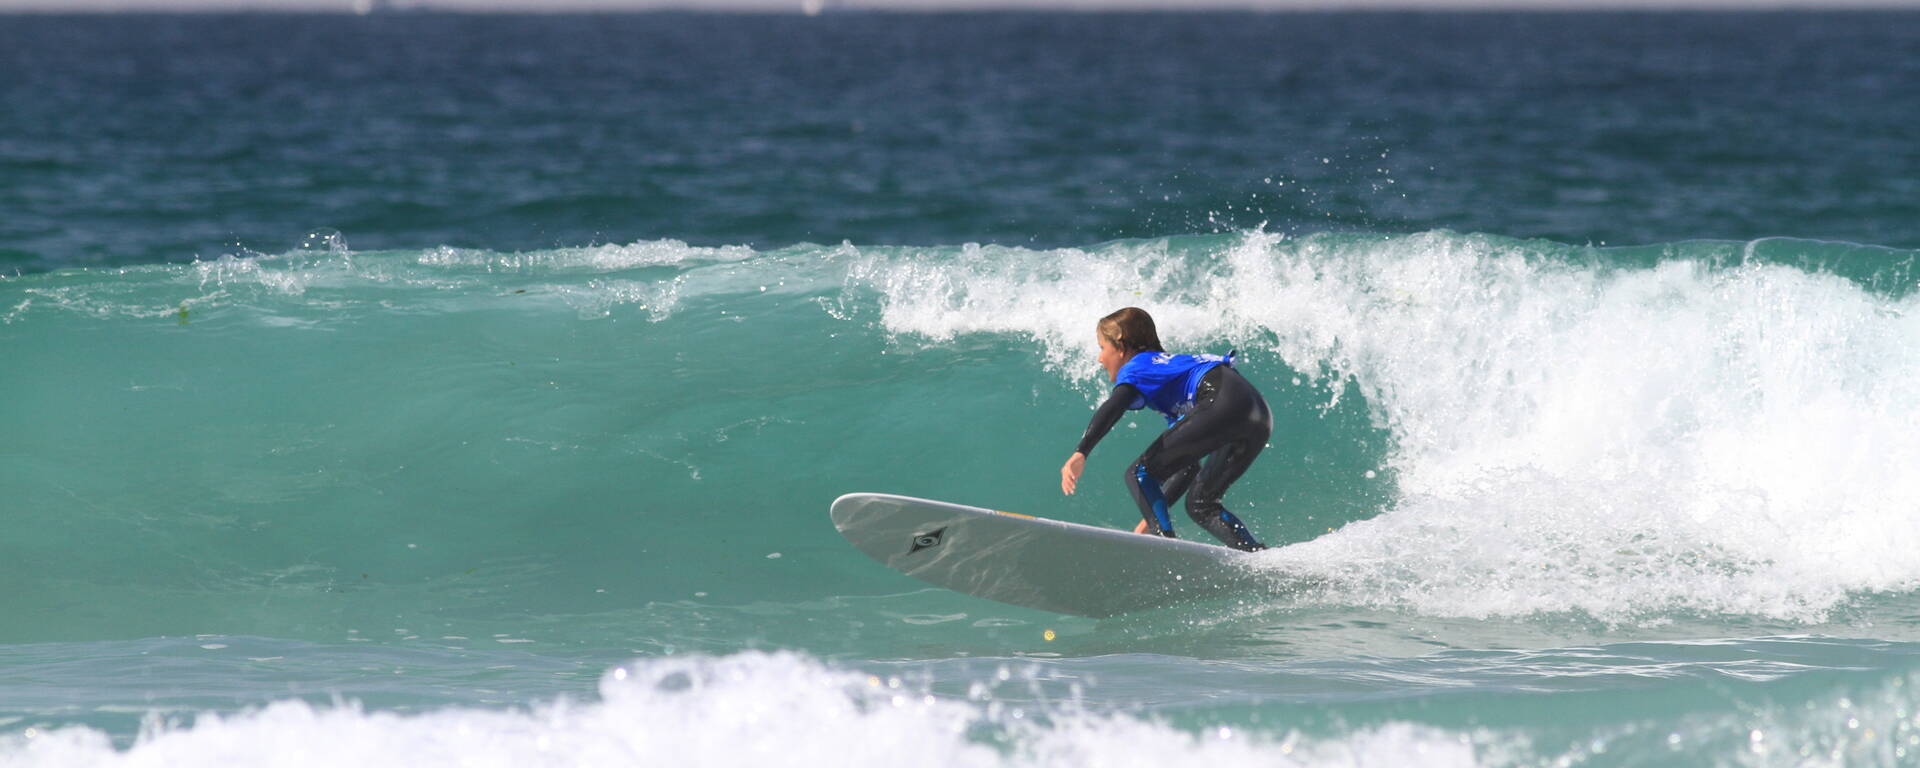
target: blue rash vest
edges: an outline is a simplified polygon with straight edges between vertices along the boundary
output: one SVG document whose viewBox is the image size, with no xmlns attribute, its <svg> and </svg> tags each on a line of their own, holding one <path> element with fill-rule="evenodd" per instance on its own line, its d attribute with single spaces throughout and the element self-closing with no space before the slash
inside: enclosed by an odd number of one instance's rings
<svg viewBox="0 0 1920 768">
<path fill-rule="evenodd" d="M 1114 380 L 1115 385 L 1132 384 L 1141 394 L 1128 409 L 1136 409 L 1149 406 L 1164 415 L 1170 426 L 1192 408 L 1196 390 L 1202 377 L 1214 367 L 1232 364 L 1232 353 L 1224 357 L 1212 354 L 1182 355 L 1152 351 L 1146 351 L 1137 354 L 1121 366 Z"/>
</svg>

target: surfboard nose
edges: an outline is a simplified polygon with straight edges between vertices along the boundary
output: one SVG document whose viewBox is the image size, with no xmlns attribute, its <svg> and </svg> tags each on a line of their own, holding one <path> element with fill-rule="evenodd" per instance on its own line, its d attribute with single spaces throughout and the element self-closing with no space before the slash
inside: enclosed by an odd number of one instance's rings
<svg viewBox="0 0 1920 768">
<path fill-rule="evenodd" d="M 850 525 L 875 503 L 892 497 L 887 494 L 857 492 L 844 494 L 835 499 L 830 506 L 830 517 L 836 528 L 844 534 Z"/>
</svg>

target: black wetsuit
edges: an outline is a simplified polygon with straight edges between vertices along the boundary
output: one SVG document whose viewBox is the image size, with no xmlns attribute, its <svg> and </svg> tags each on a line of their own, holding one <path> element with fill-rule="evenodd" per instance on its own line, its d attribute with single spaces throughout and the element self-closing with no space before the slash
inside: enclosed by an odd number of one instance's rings
<svg viewBox="0 0 1920 768">
<path fill-rule="evenodd" d="M 1150 528 L 1163 536 L 1174 537 L 1166 506 L 1186 494 L 1186 511 L 1196 523 L 1229 546 L 1248 551 L 1266 548 L 1220 502 L 1225 490 L 1244 473 L 1265 446 L 1273 428 L 1271 414 L 1262 396 L 1238 371 L 1228 365 L 1218 365 L 1205 373 L 1194 392 L 1194 408 L 1160 435 L 1127 470 L 1126 483 Z M 1117 385 L 1105 403 L 1097 410 L 1076 450 L 1086 455 L 1142 396 L 1132 384 Z"/>
</svg>

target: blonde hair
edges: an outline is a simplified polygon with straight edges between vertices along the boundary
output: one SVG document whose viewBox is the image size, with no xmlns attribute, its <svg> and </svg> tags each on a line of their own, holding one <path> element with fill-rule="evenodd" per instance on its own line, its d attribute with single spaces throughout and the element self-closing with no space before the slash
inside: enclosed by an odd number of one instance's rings
<svg viewBox="0 0 1920 768">
<path fill-rule="evenodd" d="M 1129 354 L 1145 351 L 1164 351 L 1160 342 L 1153 319 L 1146 311 L 1136 307 L 1126 307 L 1104 317 L 1097 323 L 1097 333 L 1117 348 Z"/>
</svg>

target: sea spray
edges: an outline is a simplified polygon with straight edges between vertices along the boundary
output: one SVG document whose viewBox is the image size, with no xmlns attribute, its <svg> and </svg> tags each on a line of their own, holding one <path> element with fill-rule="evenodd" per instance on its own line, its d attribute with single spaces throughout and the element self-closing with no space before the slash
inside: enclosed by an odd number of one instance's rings
<svg viewBox="0 0 1920 768">
<path fill-rule="evenodd" d="M 1033 338 L 1063 374 L 1086 370 L 1086 307 L 1137 304 L 1154 311 L 1172 344 L 1252 347 L 1328 385 L 1331 406 L 1351 380 L 1393 440 L 1387 461 L 1401 496 L 1378 516 L 1332 536 L 1265 556 L 1278 567 L 1310 569 L 1343 580 L 1345 600 L 1451 615 L 1507 615 L 1576 610 L 1614 621 L 1698 611 L 1814 620 L 1858 592 L 1905 591 L 1920 581 L 1920 478 L 1905 468 L 1920 465 L 1920 320 L 1914 294 L 1884 272 L 1910 273 L 1913 256 L 1867 265 L 1862 280 L 1754 258 L 1726 258 L 1732 244 L 1676 244 L 1652 264 L 1616 263 L 1609 251 L 1440 232 L 1401 237 L 1320 236 L 1298 240 L 1258 232 L 1185 253 L 1165 241 L 1041 253 L 965 251 L 945 261 L 899 260 L 864 268 L 883 295 L 882 324 L 890 331 L 935 341 L 970 332 Z M 1817 261 L 1826 247 L 1808 243 L 1787 259 Z"/>
</svg>

